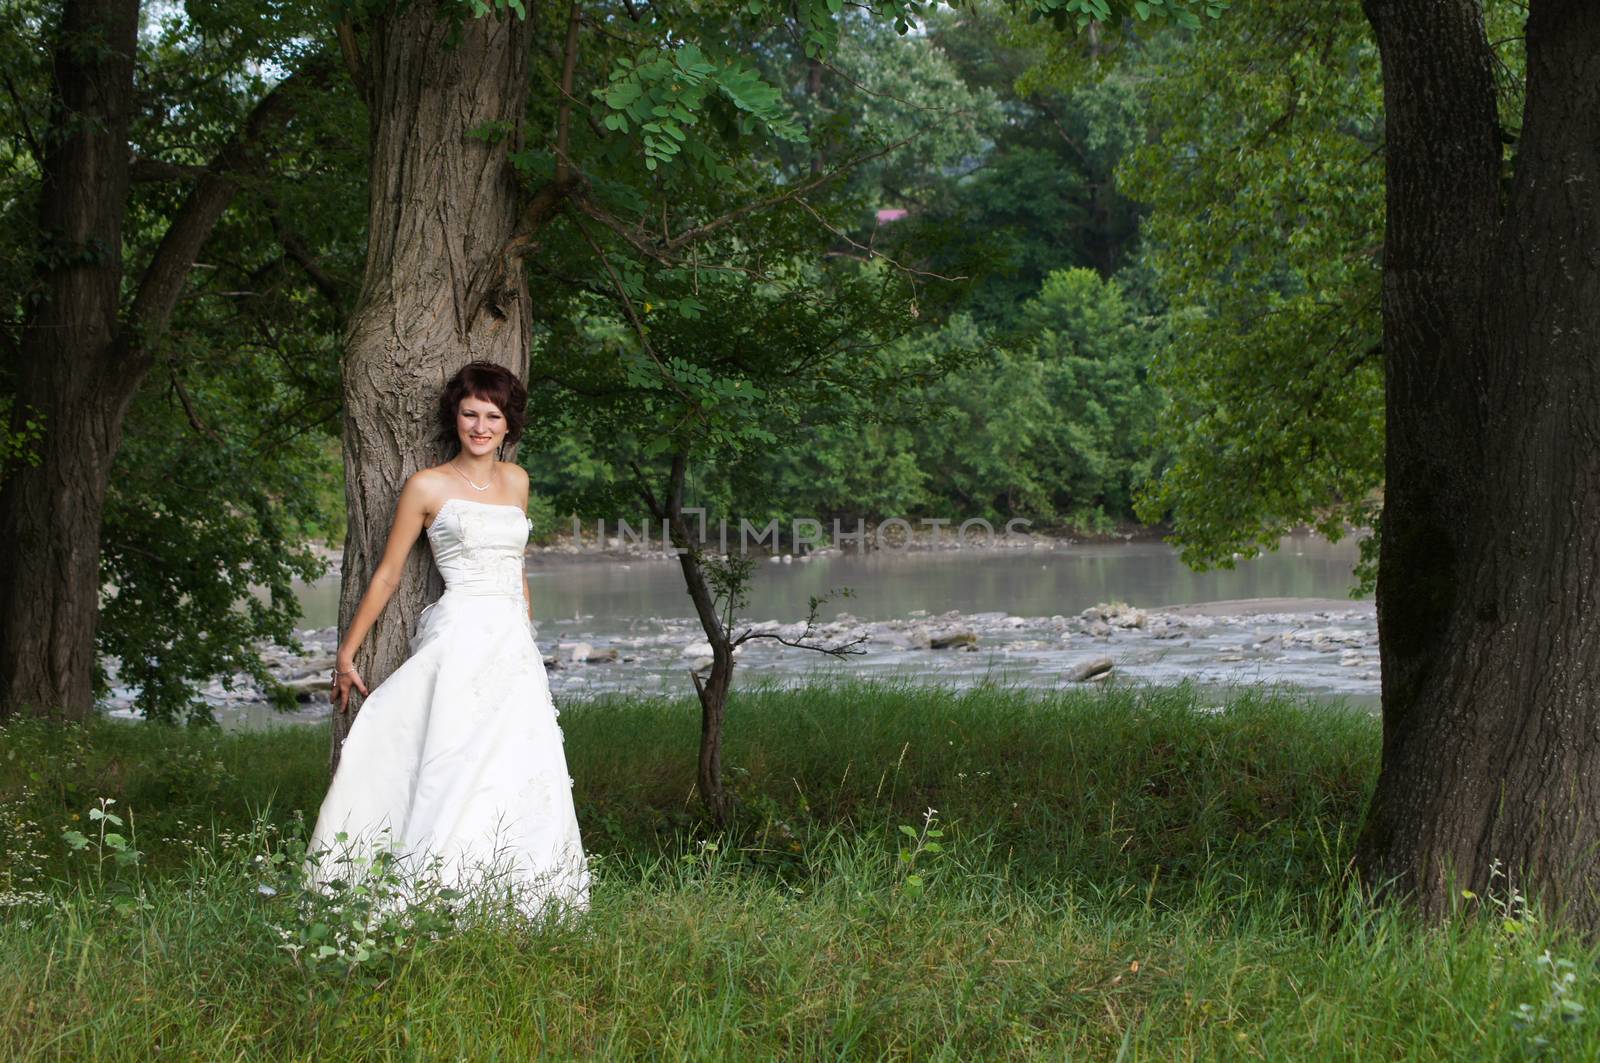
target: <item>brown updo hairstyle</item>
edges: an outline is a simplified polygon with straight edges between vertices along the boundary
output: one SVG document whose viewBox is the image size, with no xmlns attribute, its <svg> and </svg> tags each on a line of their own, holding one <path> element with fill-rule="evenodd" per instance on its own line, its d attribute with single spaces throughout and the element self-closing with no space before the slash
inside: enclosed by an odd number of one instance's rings
<svg viewBox="0 0 1600 1063">
<path fill-rule="evenodd" d="M 512 447 L 521 439 L 526 423 L 527 390 L 518 377 L 503 366 L 488 361 L 474 361 L 466 365 L 447 382 L 440 397 L 438 412 L 440 441 L 448 446 L 455 444 L 452 454 L 460 450 L 456 422 L 461 402 L 469 397 L 494 403 L 505 416 L 507 429 L 502 446 Z"/>
</svg>

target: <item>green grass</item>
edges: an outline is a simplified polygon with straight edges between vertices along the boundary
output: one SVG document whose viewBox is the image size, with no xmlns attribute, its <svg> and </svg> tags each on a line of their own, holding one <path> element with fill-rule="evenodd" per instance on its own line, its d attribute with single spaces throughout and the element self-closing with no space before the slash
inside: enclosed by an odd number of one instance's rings
<svg viewBox="0 0 1600 1063">
<path fill-rule="evenodd" d="M 529 928 L 485 914 L 413 933 L 383 922 L 358 963 L 328 902 L 307 902 L 270 854 L 292 852 L 325 785 L 326 729 L 237 734 L 107 724 L 62 732 L 15 724 L 0 735 L 0 1058 L 407 1059 L 654 1058 L 677 1059 L 1595 1059 L 1595 950 L 1513 907 L 1510 919 L 1463 916 L 1435 928 L 1363 904 L 1344 878 L 1375 764 L 1379 729 L 1368 714 L 1245 694 L 1217 714 L 1192 690 L 1044 695 L 995 688 L 970 692 L 850 681 L 737 695 L 725 758 L 741 804 L 736 828 L 713 838 L 699 821 L 691 787 L 698 714 L 688 701 L 613 698 L 563 705 L 562 723 L 587 847 L 597 862 L 593 908 L 580 922 Z M 137 865 L 68 850 L 62 832 L 98 833 L 86 813 L 103 796 L 134 815 Z M 337 954 L 316 965 L 286 948 L 315 938 L 323 923 Z M 901 827 L 921 832 L 931 808 L 943 851 L 919 848 Z"/>
</svg>

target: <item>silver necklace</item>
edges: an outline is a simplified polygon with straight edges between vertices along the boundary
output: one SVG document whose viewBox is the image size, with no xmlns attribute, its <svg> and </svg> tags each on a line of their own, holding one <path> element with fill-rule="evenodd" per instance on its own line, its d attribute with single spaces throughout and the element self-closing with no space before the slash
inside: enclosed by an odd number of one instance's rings
<svg viewBox="0 0 1600 1063">
<path fill-rule="evenodd" d="M 469 486 L 480 492 L 489 490 L 492 485 L 493 472 L 491 470 L 491 477 L 490 482 L 481 486 L 475 483 L 451 461 L 448 464 Z"/>
</svg>

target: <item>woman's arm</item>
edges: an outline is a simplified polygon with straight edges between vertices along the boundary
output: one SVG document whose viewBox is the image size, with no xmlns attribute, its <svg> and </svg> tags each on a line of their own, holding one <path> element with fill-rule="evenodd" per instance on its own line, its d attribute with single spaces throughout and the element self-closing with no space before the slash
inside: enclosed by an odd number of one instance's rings
<svg viewBox="0 0 1600 1063">
<path fill-rule="evenodd" d="M 427 485 L 414 474 L 402 489 L 383 555 L 371 578 L 336 654 L 333 701 L 338 711 L 345 712 L 351 688 L 357 689 L 365 696 L 368 692 L 354 664 L 355 653 L 392 597 L 407 557 L 422 531 L 431 498 Z"/>
</svg>

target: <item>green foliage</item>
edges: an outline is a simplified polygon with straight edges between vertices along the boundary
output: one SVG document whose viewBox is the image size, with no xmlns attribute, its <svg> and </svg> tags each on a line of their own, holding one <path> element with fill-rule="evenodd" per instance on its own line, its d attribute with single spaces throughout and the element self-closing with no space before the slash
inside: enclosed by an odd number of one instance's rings
<svg viewBox="0 0 1600 1063">
<path fill-rule="evenodd" d="M 1225 0 L 1134 0 L 1130 3 L 1113 6 L 1110 0 L 1034 0 L 1033 7 L 1035 11 L 1054 20 L 1058 26 L 1069 24 L 1078 31 L 1086 30 L 1092 22 L 1107 22 L 1117 18 L 1126 20 L 1130 15 L 1140 23 L 1154 18 L 1166 18 L 1185 28 L 1197 28 L 1200 24 L 1202 15 L 1212 19 L 1218 19 L 1230 4 Z"/>
<path fill-rule="evenodd" d="M 319 529 L 338 469 L 337 454 L 280 417 L 305 398 L 275 377 L 272 364 L 241 351 L 209 361 L 196 352 L 185 372 L 193 401 L 216 428 L 208 432 L 192 427 L 174 398 L 149 388 L 137 401 L 113 474 L 102 535 L 101 574 L 107 588 L 98 631 L 99 651 L 117 661 L 117 683 L 138 689 L 135 706 L 150 718 L 210 720 L 209 708 L 195 696 L 196 689 L 216 676 L 228 687 L 239 672 L 270 686 L 271 680 L 256 648 L 260 639 L 297 647 L 293 628 L 300 615 L 294 582 L 316 579 L 326 567 L 306 540 Z"/>
<path fill-rule="evenodd" d="M 649 286 L 665 301 L 637 303 L 647 348 L 596 302 L 579 335 L 552 345 L 541 359 L 554 384 L 534 392 L 536 426 L 529 438 L 551 442 L 523 449 L 537 489 L 575 508 L 627 505 L 627 513 L 641 508 L 635 470 L 659 469 L 664 455 L 689 454 L 697 471 L 690 505 L 760 499 L 773 487 L 761 470 L 816 423 L 884 386 L 870 368 L 893 330 L 906 328 L 904 283 L 893 271 L 843 267 L 826 278 L 791 259 L 758 278 L 730 270 L 680 275 L 667 269 L 649 272 Z M 597 360 L 596 344 L 615 353 Z M 683 313 L 683 299 L 694 299 L 693 313 Z M 660 494 L 660 478 L 644 480 Z"/>
<path fill-rule="evenodd" d="M 1027 515 L 1045 521 L 1092 526 L 1127 512 L 1133 488 L 1150 472 L 1154 460 L 1147 437 L 1162 399 L 1147 381 L 1148 361 L 1162 338 L 1161 322 L 1140 316 L 1115 281 L 1103 281 L 1088 269 L 1050 273 L 1037 297 L 1023 306 L 1020 334 L 989 349 L 989 357 L 952 374 L 932 389 L 931 405 L 940 412 L 919 440 L 923 466 L 932 470 L 930 488 L 935 497 L 956 497 L 985 518 Z"/>
<path fill-rule="evenodd" d="M 733 108 L 722 124 L 731 124 L 740 136 L 754 133 L 758 127 L 775 139 L 804 140 L 803 132 L 783 106 L 779 90 L 763 81 L 757 71 L 731 55 L 714 62 L 693 42 L 674 47 L 643 50 L 633 57 L 617 57 L 606 87 L 593 90 L 593 97 L 604 102 L 603 128 L 627 135 L 635 126 L 640 131 L 646 169 L 654 171 L 660 163 L 671 162 L 688 144 L 703 116 L 720 102 Z M 725 172 L 712 147 L 698 140 L 689 155 L 708 167 L 710 178 Z"/>
<path fill-rule="evenodd" d="M 1148 379 L 1148 362 L 1164 340 L 1164 321 L 1131 303 L 1118 281 L 1102 281 L 1089 269 L 1051 273 L 1042 292 L 1023 307 L 1021 331 L 999 342 L 963 314 L 939 329 L 914 332 L 878 351 L 871 362 L 849 361 L 815 387 L 785 379 L 726 414 L 755 417 L 743 426 L 745 443 L 729 432 L 707 435 L 707 441 L 725 449 L 693 479 L 695 504 L 754 519 L 814 516 L 850 529 L 857 518 L 923 514 L 1004 519 L 1015 516 L 1098 529 L 1129 511 L 1134 489 L 1161 459 L 1148 438 L 1163 399 Z M 627 502 L 627 455 L 641 443 L 638 422 L 594 421 L 594 396 L 604 388 L 591 376 L 538 397 L 548 446 L 527 451 L 529 468 L 543 491 L 562 494 L 560 503 L 614 517 Z M 617 413 L 635 417 L 650 402 L 662 402 L 667 424 L 677 425 L 683 416 L 680 399 L 633 354 L 620 359 L 635 367 L 651 398 L 641 400 L 637 391 L 616 392 Z M 762 342 L 779 365 L 796 355 L 778 344 L 770 315 L 763 317 Z M 704 319 L 709 334 L 747 343 L 721 313 Z M 709 386 L 704 376 L 676 363 L 668 371 L 679 387 Z M 806 323 L 786 333 L 797 340 L 816 339 L 818 331 Z M 721 346 L 701 346 L 708 356 L 732 360 Z M 625 332 L 613 328 L 615 342 L 626 343 Z M 700 333 L 685 328 L 686 343 Z"/>
<path fill-rule="evenodd" d="M 609 59 L 595 124 L 573 131 L 574 149 L 600 203 L 635 234 L 617 241 L 614 228 L 579 222 L 542 267 L 566 286 L 570 298 L 545 304 L 546 345 L 536 357 L 534 446 L 523 449 L 537 489 L 555 506 L 606 517 L 638 512 L 633 472 L 688 446 L 690 503 L 757 518 L 803 513 L 823 518 L 950 511 L 1098 525 L 1127 516 L 1134 481 L 1157 462 L 1140 444 L 1159 399 L 1144 379 L 1157 322 L 1085 271 L 1072 286 L 1048 275 L 1066 259 L 1093 266 L 1116 262 L 1132 238 L 1132 214 L 1111 186 L 1110 170 L 1140 129 L 1135 98 L 1121 86 L 1095 85 L 1020 101 L 989 60 L 1000 54 L 1019 75 L 1037 49 L 992 44 L 996 20 L 975 12 L 937 21 L 937 35 L 902 40 L 863 20 L 843 27 L 820 74 L 778 36 L 756 51 L 766 83 L 797 85 L 790 98 L 806 140 L 753 142 L 742 129 L 699 121 L 711 89 L 685 81 L 714 73 L 705 53 L 684 46 Z M 703 145 L 716 166 L 673 167 L 642 183 L 636 163 L 604 138 L 650 117 L 695 131 L 676 145 Z M 766 196 L 772 207 L 671 258 L 646 250 Z M 912 217 L 885 227 L 861 220 L 883 204 L 910 204 Z M 549 180 L 553 164 L 534 151 L 520 157 L 530 181 Z M 939 321 L 962 305 L 975 306 L 984 323 Z M 976 274 L 976 293 L 933 277 Z M 803 197 L 785 189 L 820 176 L 823 183 Z M 1040 184 L 1016 189 L 1015 174 L 1032 171 Z M 1047 320 L 1052 312 L 1094 323 Z"/>
<path fill-rule="evenodd" d="M 1023 18 L 980 5 L 930 22 L 932 36 L 969 85 L 996 98 L 1003 119 L 992 126 L 993 144 L 951 180 L 939 185 L 902 230 L 942 248 L 981 248 L 985 256 L 970 285 L 963 304 L 984 324 L 1010 328 L 1022 303 L 1034 296 L 1051 270 L 1089 266 L 1108 278 L 1129 264 L 1137 236 L 1137 207 L 1117 189 L 1112 173 L 1123 155 L 1144 139 L 1143 106 L 1135 74 L 1113 65 L 1089 78 L 1064 74 L 1081 66 L 1083 57 L 1054 58 L 1050 46 L 1062 42 Z M 931 257 L 934 267 L 949 270 L 943 253 Z M 1041 76 L 1040 70 L 1055 71 L 1058 76 Z"/>
<path fill-rule="evenodd" d="M 8 471 L 20 463 L 37 466 L 39 460 L 35 447 L 42 438 L 44 430 L 44 416 L 36 411 L 30 411 L 22 416 L 13 418 L 13 401 L 10 396 L 0 395 L 0 485 L 4 482 Z"/>
<path fill-rule="evenodd" d="M 1359 9 L 1338 3 L 1285 6 L 1248 3 L 1208 34 L 1204 48 L 1174 40 L 1149 50 L 1148 122 L 1156 136 L 1128 157 L 1120 174 L 1126 191 L 1151 207 L 1145 229 L 1147 261 L 1173 307 L 1172 340 L 1158 360 L 1157 379 L 1172 397 L 1160 429 L 1175 457 L 1139 507 L 1146 520 L 1170 518 L 1186 561 L 1204 567 L 1272 548 L 1288 528 L 1305 523 L 1336 539 L 1348 524 L 1371 524 L 1382 473 L 1383 430 L 1379 303 L 1383 173 L 1378 58 Z"/>
<path fill-rule="evenodd" d="M 914 212 L 951 194 L 962 181 L 986 163 L 1008 119 L 1002 95 L 994 86 L 970 77 L 943 37 L 937 35 L 899 36 L 882 24 L 860 19 L 850 21 L 826 65 L 800 79 L 776 69 L 767 76 L 794 83 L 789 99 L 809 132 L 805 146 L 776 145 L 798 173 L 861 160 L 836 179 L 848 185 L 864 205 L 907 208 Z M 874 225 L 865 235 L 869 240 L 889 240 L 904 221 L 890 227 Z"/>
<path fill-rule="evenodd" d="M 570 157 L 583 174 L 592 207 L 550 223 L 535 271 L 542 275 L 528 444 L 521 451 L 537 491 L 558 509 L 615 517 L 643 510 L 642 486 L 662 496 L 666 466 L 676 454 L 689 460 L 689 505 L 761 505 L 775 497 L 772 469 L 818 425 L 840 425 L 843 412 L 862 413 L 897 386 L 887 345 L 923 322 L 949 286 L 886 263 L 856 236 L 878 190 L 869 175 L 851 165 L 855 158 L 921 172 L 904 151 L 903 106 L 855 98 L 849 115 L 832 113 L 842 91 L 822 99 L 779 91 L 805 69 L 804 51 L 778 27 L 749 22 L 669 21 L 656 11 L 641 15 L 635 33 L 661 36 L 655 48 L 639 50 L 588 37 L 581 55 L 583 76 L 593 82 L 591 122 L 572 125 Z M 531 192 L 554 176 L 554 158 L 534 148 L 517 158 Z M 916 70 L 938 59 L 927 47 L 880 35 L 871 38 Z M 845 54 L 870 30 L 863 25 L 843 36 Z M 977 147 L 970 136 L 953 138 L 965 153 Z M 647 166 L 638 166 L 636 135 Z"/>
<path fill-rule="evenodd" d="M 47 114 L 43 89 L 50 74 L 50 56 L 44 42 L 44 21 L 53 14 L 53 5 L 40 0 L 22 0 L 10 6 L 0 32 L 0 69 L 4 69 L 9 90 L 0 94 L 0 294 L 0 371 L 0 485 L 19 464 L 38 464 L 35 447 L 46 427 L 38 410 L 15 410 L 13 380 L 20 317 L 34 296 L 30 290 L 35 261 L 50 252 L 36 238 L 40 163 L 34 152 L 43 148 L 37 131 L 44 128 Z"/>
</svg>

